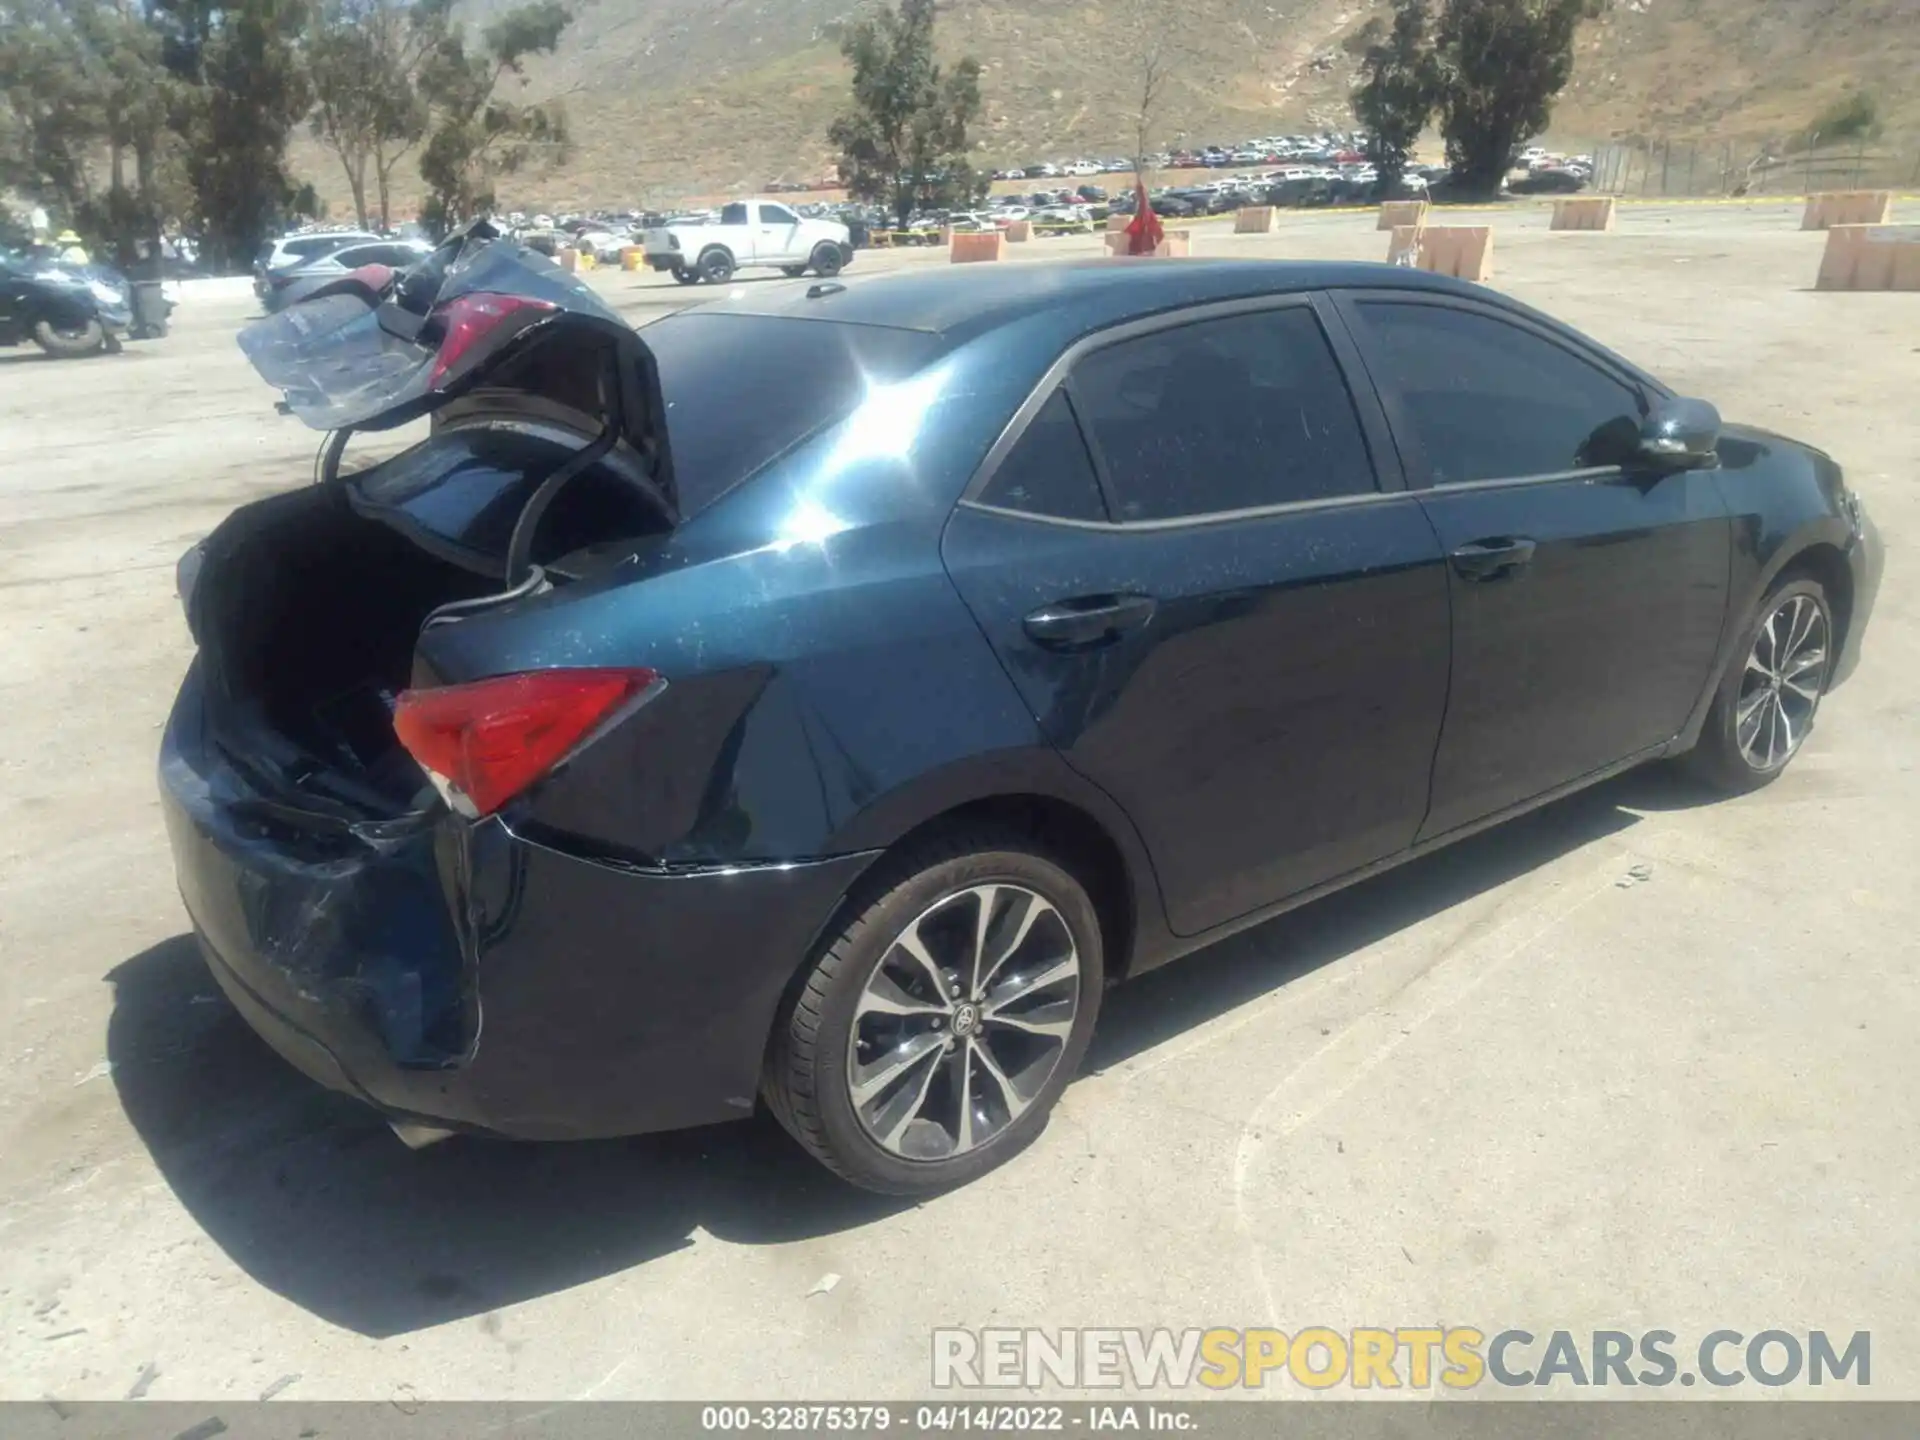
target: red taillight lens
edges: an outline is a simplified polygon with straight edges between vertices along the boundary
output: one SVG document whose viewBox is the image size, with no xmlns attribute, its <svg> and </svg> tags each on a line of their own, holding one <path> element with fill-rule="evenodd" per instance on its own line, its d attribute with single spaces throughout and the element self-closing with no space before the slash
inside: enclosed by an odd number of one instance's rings
<svg viewBox="0 0 1920 1440">
<path fill-rule="evenodd" d="M 558 307 L 545 301 L 507 294 L 476 293 L 458 297 L 436 308 L 434 314 L 443 324 L 443 336 L 430 377 L 430 385 L 437 386 L 467 352 L 488 335 L 511 320 L 523 325 L 539 314 L 553 312 Z"/>
<path fill-rule="evenodd" d="M 397 699 L 392 723 L 400 740 L 456 808 L 479 815 L 489 814 L 549 772 L 628 703 L 643 699 L 665 684 L 657 672 L 645 669 L 559 669 L 515 674 L 441 688 L 405 690 Z"/>
</svg>

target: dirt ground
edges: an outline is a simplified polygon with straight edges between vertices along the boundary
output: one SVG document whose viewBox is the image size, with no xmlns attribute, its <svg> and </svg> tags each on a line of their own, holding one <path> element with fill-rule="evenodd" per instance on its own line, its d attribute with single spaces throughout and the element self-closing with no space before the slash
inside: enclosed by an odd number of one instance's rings
<svg viewBox="0 0 1920 1440">
<path fill-rule="evenodd" d="M 1813 294 L 1820 244 L 1785 206 L 1631 208 L 1616 235 L 1550 235 L 1537 209 L 1501 213 L 1495 285 L 1565 318 L 1736 418 L 1806 438 L 1839 456 L 1886 537 L 1888 572 L 1858 677 L 1833 697 L 1791 773 L 1754 797 L 1711 804 L 1660 772 L 1634 774 L 1243 936 L 1113 996 L 1088 1068 L 1032 1151 L 966 1191 L 910 1206 L 854 1195 L 812 1168 L 769 1123 L 607 1144 L 535 1148 L 458 1141 L 414 1155 L 370 1115 L 307 1084 L 254 1039 L 202 974 L 175 891 L 153 778 L 160 727 L 191 647 L 173 593 L 174 559 L 236 503 L 308 480 L 316 437 L 277 414 L 232 343 L 247 303 L 191 301 L 170 338 L 78 364 L 0 353 L 0 1398 L 344 1398 L 897 1397 L 928 1393 L 934 1325 L 1468 1325 L 1524 1328 L 1872 1332 L 1872 1396 L 1920 1398 L 1920 1045 L 1916 692 L 1920 626 L 1909 540 L 1920 531 L 1920 295 Z M 1199 253 L 1380 259 L 1370 216 L 1296 218 L 1272 238 L 1204 233 Z M 700 297 L 652 275 L 594 278 L 637 321 Z M 1020 264 L 1095 249 L 1091 239 L 1024 246 Z M 942 260 L 937 253 L 862 256 L 854 272 Z"/>
</svg>

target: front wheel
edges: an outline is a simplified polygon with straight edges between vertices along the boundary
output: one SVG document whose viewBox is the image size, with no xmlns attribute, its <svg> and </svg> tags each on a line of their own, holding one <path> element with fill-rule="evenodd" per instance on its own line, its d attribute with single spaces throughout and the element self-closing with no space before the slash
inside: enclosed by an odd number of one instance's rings
<svg viewBox="0 0 1920 1440">
<path fill-rule="evenodd" d="M 32 332 L 35 342 L 49 355 L 61 358 L 75 358 L 89 355 L 108 349 L 108 334 L 98 318 L 90 318 L 81 326 L 56 326 L 50 321 L 36 322 Z"/>
<path fill-rule="evenodd" d="M 787 265 L 781 267 L 783 274 L 789 278 L 802 278 L 806 273 L 807 267 L 803 265 Z"/>
<path fill-rule="evenodd" d="M 1714 699 L 1697 747 L 1685 757 L 1686 768 L 1717 788 L 1733 793 L 1754 790 L 1774 780 L 1798 753 L 1811 729 L 1830 671 L 1835 635 L 1830 604 L 1821 584 L 1803 576 L 1779 584 L 1761 601 Z"/>
<path fill-rule="evenodd" d="M 777 1025 L 762 1089 L 772 1112 L 813 1157 L 860 1188 L 888 1194 L 920 1194 L 966 1183 L 1011 1158 L 1038 1134 L 1081 1059 L 1097 1018 L 1103 978 L 1102 936 L 1087 891 L 1060 860 L 1022 836 L 958 831 L 895 856 L 873 882 L 869 901 L 827 941 Z"/>
<path fill-rule="evenodd" d="M 844 267 L 843 253 L 837 245 L 824 242 L 815 247 L 810 260 L 810 266 L 817 275 L 824 279 L 829 279 L 838 275 Z"/>
</svg>

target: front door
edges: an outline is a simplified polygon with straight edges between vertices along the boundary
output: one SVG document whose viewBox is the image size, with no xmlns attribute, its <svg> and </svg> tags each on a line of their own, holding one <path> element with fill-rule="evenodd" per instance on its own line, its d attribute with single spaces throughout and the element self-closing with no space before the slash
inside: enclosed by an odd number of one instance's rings
<svg viewBox="0 0 1920 1440">
<path fill-rule="evenodd" d="M 798 262 L 806 257 L 796 253 L 799 247 L 798 235 L 800 224 L 798 216 L 782 205 L 762 203 L 757 205 L 757 223 L 755 231 L 755 259 L 762 263 Z"/>
<path fill-rule="evenodd" d="M 1314 302 L 1298 296 L 1276 306 L 1126 327 L 1075 360 L 1062 387 L 1030 403 L 1025 429 L 1001 442 L 948 526 L 943 549 L 950 573 L 1052 744 L 1127 810 L 1150 851 L 1173 930 L 1193 935 L 1406 848 L 1421 822 L 1447 685 L 1447 583 L 1437 542 L 1416 498 L 1377 482 L 1374 456 L 1391 450 L 1371 395 L 1355 403 L 1324 324 Z"/>
<path fill-rule="evenodd" d="M 1343 302 L 1394 426 L 1408 474 L 1447 554 L 1454 621 L 1452 674 L 1446 722 L 1434 764 L 1432 809 L 1421 838 L 1441 835 L 1664 743 L 1678 732 L 1707 683 L 1727 605 L 1731 523 L 1712 473 L 1656 474 L 1631 463 L 1647 398 L 1637 379 L 1576 339 L 1463 299 L 1382 295 Z"/>
</svg>

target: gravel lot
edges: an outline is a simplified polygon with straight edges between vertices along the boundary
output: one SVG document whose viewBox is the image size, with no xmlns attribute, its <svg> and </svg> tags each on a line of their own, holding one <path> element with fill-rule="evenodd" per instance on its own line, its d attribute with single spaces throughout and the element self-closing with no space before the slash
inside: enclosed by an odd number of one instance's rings
<svg viewBox="0 0 1920 1440">
<path fill-rule="evenodd" d="M 190 648 L 172 591 L 174 558 L 237 503 L 308 480 L 316 438 L 275 411 L 232 342 L 249 304 L 191 303 L 169 339 L 78 364 L 0 352 L 0 359 L 0 1086 L 0 1397 L 252 1399 L 277 1384 L 289 1398 L 898 1397 L 926 1393 L 933 1325 L 1474 1325 L 1481 1328 L 1872 1331 L 1872 1395 L 1920 1399 L 1920 1044 L 1916 692 L 1920 628 L 1908 539 L 1920 530 L 1920 295 L 1813 294 L 1821 238 L 1798 233 L 1792 207 L 1630 208 L 1617 235 L 1550 235 L 1537 208 L 1501 214 L 1495 285 L 1572 321 L 1733 417 L 1809 439 L 1838 455 L 1881 526 L 1891 557 L 1864 664 L 1781 783 L 1739 802 L 1709 804 L 1662 773 L 1634 774 L 1229 942 L 1111 998 L 1088 1073 L 1028 1155 L 968 1190 L 913 1207 L 854 1195 L 814 1171 L 769 1123 L 617 1143 L 538 1148 L 460 1142 L 412 1155 L 369 1114 L 309 1086 L 252 1037 L 201 972 L 174 888 L 152 776 L 159 729 Z M 1364 215 L 1295 219 L 1272 238 L 1203 233 L 1199 253 L 1379 259 L 1387 241 Z M 652 276 L 594 278 L 636 322 L 700 296 Z M 1095 249 L 1090 239 L 1022 246 L 1021 262 Z M 944 257 L 863 254 L 855 273 Z"/>
</svg>

